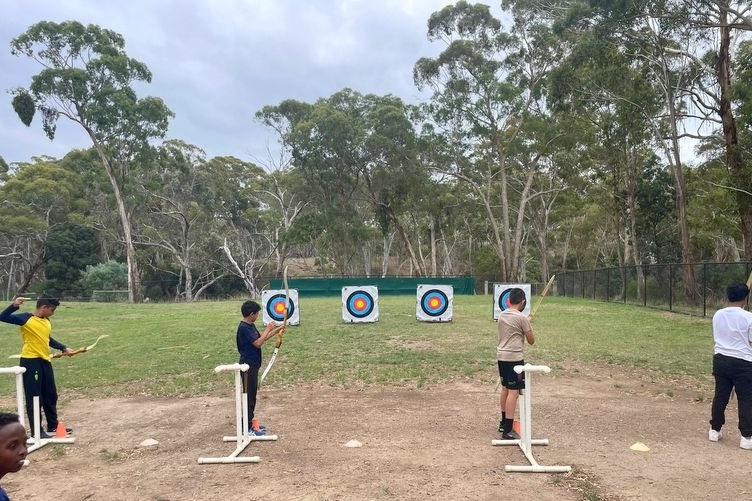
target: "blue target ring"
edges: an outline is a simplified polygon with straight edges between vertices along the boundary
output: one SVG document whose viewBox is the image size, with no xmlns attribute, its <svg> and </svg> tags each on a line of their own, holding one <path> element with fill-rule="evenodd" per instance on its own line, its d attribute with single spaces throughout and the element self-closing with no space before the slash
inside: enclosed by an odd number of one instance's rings
<svg viewBox="0 0 752 501">
<path fill-rule="evenodd" d="M 431 289 L 422 295 L 420 303 L 422 311 L 427 315 L 437 317 L 443 315 L 447 310 L 449 306 L 449 301 L 447 295 L 442 291 L 435 289 Z"/>
<path fill-rule="evenodd" d="M 349 295 L 346 301 L 346 309 L 349 314 L 356 318 L 366 318 L 373 312 L 375 304 L 373 297 L 369 293 L 362 291 L 356 291 Z"/>
<path fill-rule="evenodd" d="M 512 306 L 509 296 L 512 289 L 507 289 L 500 294 L 498 301 L 499 310 L 504 311 L 508 309 Z"/>
<path fill-rule="evenodd" d="M 266 304 L 266 313 L 274 322 L 283 322 L 285 318 L 286 298 L 285 294 L 275 294 L 269 298 Z M 295 310 L 294 304 L 291 298 L 289 300 L 289 310 L 287 316 L 288 319 L 292 317 Z"/>
</svg>

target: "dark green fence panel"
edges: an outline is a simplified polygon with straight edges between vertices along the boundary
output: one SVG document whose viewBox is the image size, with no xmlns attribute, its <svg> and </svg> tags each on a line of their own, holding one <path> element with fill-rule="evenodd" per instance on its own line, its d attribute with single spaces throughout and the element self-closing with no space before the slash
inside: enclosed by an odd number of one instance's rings
<svg viewBox="0 0 752 501">
<path fill-rule="evenodd" d="M 678 263 L 605 268 L 593 270 L 559 271 L 556 275 L 556 295 L 587 298 L 605 301 L 615 301 L 695 315 L 709 316 L 726 303 L 725 289 L 732 282 L 745 282 L 752 268 L 752 262 L 721 263 L 705 262 L 686 265 Z M 693 281 L 686 278 L 687 273 L 693 274 Z M 694 288 L 687 286 L 694 282 Z"/>
<path fill-rule="evenodd" d="M 415 295 L 417 286 L 421 284 L 452 285 L 455 295 L 475 295 L 475 280 L 472 276 L 459 277 L 425 278 L 403 277 L 368 278 L 364 277 L 330 278 L 288 278 L 290 288 L 298 290 L 299 295 L 308 297 L 341 296 L 341 289 L 345 286 L 377 286 L 379 295 Z M 269 283 L 269 289 L 283 289 L 284 287 L 281 279 L 271 279 Z"/>
</svg>

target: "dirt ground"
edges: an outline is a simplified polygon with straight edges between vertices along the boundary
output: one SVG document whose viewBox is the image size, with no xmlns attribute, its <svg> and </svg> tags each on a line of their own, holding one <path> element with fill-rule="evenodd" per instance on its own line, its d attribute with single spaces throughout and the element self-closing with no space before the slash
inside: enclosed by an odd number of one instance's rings
<svg viewBox="0 0 752 501">
<path fill-rule="evenodd" d="M 551 445 L 534 447 L 535 458 L 542 465 L 572 465 L 572 474 L 505 473 L 505 464 L 528 464 L 517 446 L 491 446 L 496 433 L 498 397 L 493 384 L 470 380 L 426 388 L 376 387 L 346 389 L 306 386 L 261 389 L 257 415 L 280 438 L 275 442 L 253 442 L 242 455 L 260 455 L 261 463 L 200 465 L 198 457 L 228 456 L 236 444 L 222 441 L 222 435 L 234 435 L 234 397 L 228 384 L 228 395 L 180 399 L 67 399 L 59 406 L 62 419 L 76 430 L 74 445 L 51 444 L 30 454 L 30 466 L 1 480 L 13 501 L 32 500 L 289 500 L 386 499 L 661 500 L 751 499 L 752 451 L 740 450 L 735 403 L 729 408 L 723 441 L 710 444 L 707 434 L 711 387 L 687 389 L 681 381 L 655 383 L 623 372 L 600 375 L 596 368 L 584 373 L 564 369 L 535 377 L 533 391 L 533 438 L 548 438 Z M 649 446 L 649 453 L 629 450 L 636 441 Z M 139 444 L 150 437 L 160 442 L 157 446 L 142 448 Z M 359 449 L 343 446 L 353 438 L 363 444 Z M 14 407 L 12 399 L 2 405 Z"/>
</svg>

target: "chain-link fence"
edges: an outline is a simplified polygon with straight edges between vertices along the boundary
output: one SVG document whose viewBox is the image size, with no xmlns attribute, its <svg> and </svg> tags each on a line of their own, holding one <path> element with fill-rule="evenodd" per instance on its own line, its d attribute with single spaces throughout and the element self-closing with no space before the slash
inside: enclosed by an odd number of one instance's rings
<svg viewBox="0 0 752 501">
<path fill-rule="evenodd" d="M 694 315 L 708 316 L 726 303 L 726 287 L 734 282 L 746 282 L 752 269 L 752 262 L 724 263 L 660 264 L 606 268 L 593 270 L 565 271 L 557 273 L 555 291 L 556 295 L 634 304 L 676 312 Z"/>
</svg>

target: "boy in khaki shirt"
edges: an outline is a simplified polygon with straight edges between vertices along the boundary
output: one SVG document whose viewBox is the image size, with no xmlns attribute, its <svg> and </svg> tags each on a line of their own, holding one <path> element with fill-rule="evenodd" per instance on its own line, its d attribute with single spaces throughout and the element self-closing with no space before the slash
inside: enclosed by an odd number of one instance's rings
<svg viewBox="0 0 752 501">
<path fill-rule="evenodd" d="M 512 429 L 517 401 L 521 391 L 525 386 L 524 372 L 519 374 L 514 371 L 514 367 L 518 365 L 524 365 L 523 348 L 526 340 L 532 346 L 535 341 L 529 318 L 522 313 L 526 304 L 525 292 L 519 288 L 512 288 L 509 293 L 509 301 L 511 306 L 499 314 L 498 324 L 497 362 L 502 386 L 500 397 L 501 418 L 498 431 L 502 433 L 502 438 L 506 440 L 520 439 L 519 435 Z"/>
</svg>

